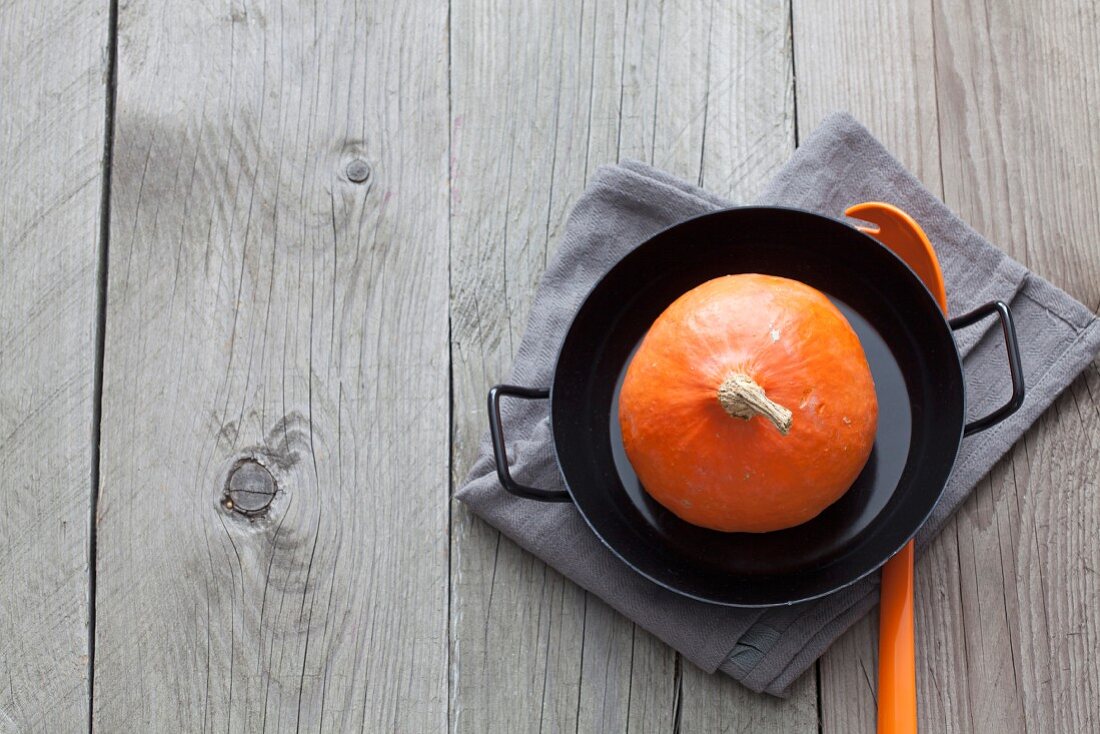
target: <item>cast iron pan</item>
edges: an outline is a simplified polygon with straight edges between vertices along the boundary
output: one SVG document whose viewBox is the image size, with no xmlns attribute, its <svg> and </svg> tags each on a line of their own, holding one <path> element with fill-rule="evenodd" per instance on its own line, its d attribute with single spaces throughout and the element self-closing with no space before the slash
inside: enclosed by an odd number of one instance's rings
<svg viewBox="0 0 1100 734">
<path fill-rule="evenodd" d="M 671 227 L 639 246 L 611 269 L 594 288 L 577 313 L 561 347 L 549 390 L 499 385 L 489 392 L 490 424 L 500 481 L 509 492 L 532 500 L 573 502 L 593 531 L 625 563 L 657 584 L 689 597 L 716 604 L 751 607 L 787 604 L 819 597 L 850 584 L 877 569 L 914 535 L 941 496 L 963 436 L 989 427 L 1015 411 L 1023 400 L 1023 377 L 1009 308 L 997 301 L 948 322 L 930 293 L 905 263 L 871 237 L 839 221 L 800 210 L 752 207 L 713 212 Z M 647 496 L 626 458 L 617 419 L 617 396 L 629 359 L 654 320 L 678 295 L 717 276 L 749 272 L 779 275 L 805 282 L 830 296 L 858 333 L 873 374 L 879 405 L 878 430 L 870 460 L 848 493 L 813 520 L 791 529 L 761 534 L 716 532 L 687 524 Z M 509 474 L 500 414 L 501 396 L 548 400 L 556 456 L 567 492 L 521 486 Z M 999 316 L 1007 348 L 1013 395 L 1003 408 L 966 424 L 964 376 L 952 332 L 990 315 Z"/>
</svg>

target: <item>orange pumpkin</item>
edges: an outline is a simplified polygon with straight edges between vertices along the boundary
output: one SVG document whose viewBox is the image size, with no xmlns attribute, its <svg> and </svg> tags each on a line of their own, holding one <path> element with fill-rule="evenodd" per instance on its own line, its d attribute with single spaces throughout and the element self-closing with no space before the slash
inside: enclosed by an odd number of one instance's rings
<svg viewBox="0 0 1100 734">
<path fill-rule="evenodd" d="M 843 495 L 861 471 L 871 452 L 877 425 L 877 403 L 872 376 L 857 335 L 839 310 L 820 292 L 796 280 L 756 274 L 740 274 L 713 279 L 678 298 L 655 321 L 629 365 L 620 396 L 619 416 L 626 453 L 646 491 L 659 503 L 687 522 L 719 531 L 765 532 L 791 527 L 810 520 Z"/>
</svg>

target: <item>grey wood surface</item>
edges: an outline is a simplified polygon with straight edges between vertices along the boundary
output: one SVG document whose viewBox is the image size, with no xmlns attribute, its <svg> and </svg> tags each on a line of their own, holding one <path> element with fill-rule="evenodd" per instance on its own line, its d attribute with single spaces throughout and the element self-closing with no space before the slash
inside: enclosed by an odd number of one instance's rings
<svg viewBox="0 0 1100 734">
<path fill-rule="evenodd" d="M 447 7 L 443 4 L 351 1 L 294 7 L 180 2 L 123 5 L 120 12 L 99 512 L 94 726 L 98 731 L 444 731 L 447 727 L 448 464 L 447 57 Z M 266 514 L 249 518 L 222 502 L 227 473 L 244 459 L 255 459 L 272 473 L 278 490 Z"/>
<path fill-rule="evenodd" d="M 698 2 L 680 4 L 544 2 L 503 13 L 504 4 L 477 0 L 452 5 L 452 366 L 454 377 L 454 480 L 459 483 L 475 455 L 485 427 L 484 392 L 505 374 L 520 338 L 533 291 L 572 204 L 597 165 L 625 158 L 643 159 L 738 200 L 754 195 L 795 146 L 789 15 L 768 3 L 747 3 L 734 7 Z M 706 676 L 592 596 L 576 588 L 455 503 L 452 532 L 452 723 L 459 732 L 569 730 L 587 731 L 710 731 L 719 718 L 734 729 L 787 731 L 817 727 L 813 673 L 795 695 L 798 706 L 763 702 L 728 679 Z M 517 706 L 512 702 L 536 692 L 531 705 Z"/>
<path fill-rule="evenodd" d="M 90 510 L 93 490 L 98 272 L 107 84 L 108 6 L 100 2 L 46 0 L 34 3 L 0 2 L 0 732 L 77 731 L 88 728 Z"/>
<path fill-rule="evenodd" d="M 1100 727 L 1100 575 L 1100 463 L 1100 383 L 1095 362 L 984 480 L 958 516 L 958 544 L 963 616 L 964 674 L 972 727 L 991 722 L 1002 731 L 1090 731 Z M 1100 308 L 1100 168 L 1100 133 L 1095 102 L 1100 96 L 1100 7 L 1077 2 L 1039 11 L 1027 3 L 1013 2 L 996 9 L 956 6 L 935 18 L 944 200 L 1018 259 L 1094 309 Z"/>
<path fill-rule="evenodd" d="M 0 731 L 105 731 L 873 731 L 878 623 L 873 613 L 840 639 L 782 701 L 754 695 L 728 679 L 707 675 L 447 498 L 468 472 L 485 426 L 484 392 L 507 373 L 538 281 L 576 199 L 598 165 L 629 157 L 650 162 L 735 200 L 749 200 L 829 110 L 850 109 L 931 189 L 995 243 L 1096 310 L 1100 305 L 1100 73 L 1100 13 L 1095 5 L 978 4 L 665 0 L 380 2 L 332 0 L 313 6 L 172 1 L 164 4 L 107 3 L 0 4 L 0 677 Z M 1100 366 L 1094 363 L 993 471 L 916 567 L 919 715 L 923 731 L 1088 731 L 1100 729 L 1100 469 Z M 104 149 L 112 149 L 108 242 L 99 243 Z M 112 35 L 117 34 L 117 103 L 106 127 Z M 89 517 L 98 481 L 95 585 L 89 566 Z M 96 298 L 100 247 L 108 253 L 104 305 Z M 106 328 L 102 376 L 96 368 L 99 320 Z"/>
<path fill-rule="evenodd" d="M 829 110 L 846 105 L 928 186 L 984 235 L 1094 309 L 1100 308 L 1100 224 L 1095 204 L 1100 198 L 1095 162 L 1100 159 L 1100 127 L 1089 101 L 1100 89 L 1095 70 L 1100 67 L 1096 8 L 1071 3 L 1048 15 L 1024 3 L 1001 4 L 994 13 L 954 3 L 941 6 L 915 0 L 907 3 L 795 3 L 796 56 L 820 61 L 798 69 L 799 120 L 811 126 Z M 918 704 L 924 731 L 1092 731 L 1100 726 L 1096 657 L 1100 601 L 1092 569 L 1100 558 L 1096 449 L 1100 444 L 1100 394 L 1095 363 L 980 485 L 916 567 Z M 822 718 L 825 731 L 873 731 L 877 620 L 872 616 L 859 623 L 822 658 Z M 1038 454 L 1033 447 L 1041 440 L 1048 453 Z"/>
<path fill-rule="evenodd" d="M 804 59 L 798 70 L 799 128 L 811 131 L 828 112 L 848 108 L 933 192 L 942 196 L 931 2 L 917 0 L 893 3 L 795 1 L 796 59 Z M 962 608 L 955 518 L 947 523 L 938 540 L 916 563 L 915 600 L 917 681 L 920 724 L 925 731 L 971 731 L 963 673 L 966 665 L 962 644 Z M 877 609 L 855 625 L 820 659 L 822 731 L 839 733 L 874 732 L 877 679 L 878 620 Z"/>
</svg>

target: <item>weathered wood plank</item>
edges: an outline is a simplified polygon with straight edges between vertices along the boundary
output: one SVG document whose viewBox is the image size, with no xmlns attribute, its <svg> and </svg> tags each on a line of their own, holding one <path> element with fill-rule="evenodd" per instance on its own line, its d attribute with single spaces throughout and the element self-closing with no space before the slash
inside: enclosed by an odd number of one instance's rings
<svg viewBox="0 0 1100 734">
<path fill-rule="evenodd" d="M 800 131 L 807 135 L 831 110 L 848 110 L 861 120 L 930 190 L 942 196 L 931 3 L 924 0 L 902 3 L 795 2 L 793 15 Z M 966 695 L 964 633 L 955 519 L 947 524 L 936 543 L 917 561 L 915 588 L 918 712 L 921 729 L 946 732 L 970 730 L 969 700 Z M 820 660 L 822 723 L 824 732 L 874 732 L 876 717 L 878 618 L 876 609 L 831 647 Z"/>
<path fill-rule="evenodd" d="M 800 123 L 817 121 L 830 107 L 850 108 L 946 202 L 999 245 L 1092 306 L 1098 304 L 1097 226 L 1095 161 L 1097 157 L 1096 125 L 1087 101 L 1097 88 L 1096 9 L 1066 7 L 1052 14 L 1019 2 L 988 15 L 985 7 L 939 7 L 934 19 L 930 3 L 841 5 L 796 2 L 794 16 Z M 1086 448 L 1100 432 L 1088 389 L 1096 377 L 1093 371 L 1048 416 L 995 468 L 917 566 L 917 611 L 919 708 L 922 727 L 942 731 L 1003 730 L 1086 730 L 1095 724 L 1096 670 L 1080 664 L 1096 641 L 1086 609 L 1095 608 L 1096 591 L 1080 560 L 1100 556 L 1095 530 L 1082 520 L 1096 517 L 1087 488 L 1097 482 Z M 823 726 L 826 731 L 871 731 L 874 702 L 862 669 L 874 663 L 875 623 L 864 621 L 822 659 Z M 1037 456 L 1047 459 L 1041 468 L 1033 466 Z"/>
<path fill-rule="evenodd" d="M 1067 3 L 1051 9 L 1018 0 L 991 7 L 938 7 L 935 32 L 945 199 L 977 229 L 1022 262 L 1094 309 L 1100 309 L 1100 248 L 1096 247 L 1100 230 L 1100 209 L 1096 205 L 1100 182 L 1097 166 L 1100 129 L 1095 113 L 1100 90 L 1100 7 L 1085 3 Z"/>
<path fill-rule="evenodd" d="M 1095 655 L 1100 645 L 1100 529 L 1096 528 L 1100 515 L 1100 470 L 1095 459 L 1100 449 L 1100 363 L 1095 362 L 1053 406 L 1007 460 L 990 475 L 991 512 L 983 515 L 968 538 L 960 533 L 960 544 L 966 569 L 968 548 L 962 541 L 971 539 L 974 559 L 996 538 L 991 554 L 999 552 L 1003 575 L 993 580 L 1005 583 L 1004 605 L 999 609 L 968 604 L 968 612 L 976 616 L 1004 613 L 1014 645 L 1009 665 L 1027 731 L 1094 731 L 1100 728 L 1100 672 Z"/>
<path fill-rule="evenodd" d="M 793 111 L 786 7 L 760 3 L 747 8 L 723 8 L 702 2 L 679 4 L 645 2 L 508 4 L 486 0 L 456 0 L 452 8 L 452 342 L 454 385 L 454 481 L 461 482 L 485 428 L 484 391 L 505 374 L 522 332 L 533 289 L 576 197 L 596 165 L 627 157 L 642 159 L 735 197 L 750 197 L 793 148 Z M 586 731 L 667 731 L 671 728 L 678 683 L 674 653 L 588 595 L 583 593 L 456 505 L 452 533 L 452 725 L 460 731 L 571 729 Z M 539 691 L 539 705 L 516 707 L 515 699 Z M 725 706 L 700 695 L 695 703 L 699 708 Z M 806 721 L 803 711 L 796 706 L 783 709 Z M 724 707 L 732 722 L 737 707 Z"/>
<path fill-rule="evenodd" d="M 448 352 L 447 337 L 447 7 L 441 4 L 337 1 L 316 5 L 175 3 L 120 6 L 118 92 L 104 380 L 94 714 L 101 731 L 442 731 L 446 729 Z M 263 464 L 277 482 L 274 500 L 263 514 L 252 519 L 225 505 L 223 489 L 236 462 L 251 459 Z"/>
<path fill-rule="evenodd" d="M 941 188 L 931 3 L 927 0 L 886 3 L 863 0 L 858 2 L 793 0 L 794 49 L 797 78 L 796 88 L 800 135 L 809 134 L 829 112 L 848 111 L 873 132 L 886 147 L 933 192 L 939 193 Z"/>
<path fill-rule="evenodd" d="M 705 29 L 708 49 L 706 68 L 708 86 L 702 101 L 704 119 L 698 181 L 708 190 L 739 203 L 750 203 L 791 155 L 796 141 L 793 52 L 790 19 L 790 2 L 770 0 L 757 0 L 752 2 L 713 3 L 705 26 L 695 30 L 700 36 Z M 669 16 L 677 12 L 673 5 Z"/>
<path fill-rule="evenodd" d="M 93 486 L 98 269 L 108 63 L 109 13 L 107 3 L 50 1 L 34 3 L 0 3 L 0 411 L 0 671 L 0 732 L 78 731 L 88 726 L 89 529 Z"/>
<path fill-rule="evenodd" d="M 672 142 L 691 135 L 696 123 L 701 147 L 697 179 L 703 187 L 737 201 L 750 201 L 792 153 L 795 140 L 795 102 L 789 3 L 754 2 L 750 3 L 714 3 L 692 15 L 674 7 L 666 9 L 669 44 L 662 47 L 662 65 L 683 55 L 698 55 L 686 77 L 705 76 L 710 84 L 688 101 L 668 106 L 657 137 Z M 784 701 L 753 693 L 725 676 L 711 676 L 683 662 L 679 725 L 682 732 L 741 731 L 764 732 L 817 732 L 818 724 L 816 670 L 810 670 L 792 686 L 790 698 Z M 658 146 L 653 156 L 660 166 L 662 146 Z M 689 169 L 679 173 L 696 178 Z"/>
<path fill-rule="evenodd" d="M 1100 9 L 1083 3 L 1041 8 L 1022 1 L 990 6 L 938 6 L 935 21 L 937 83 L 945 200 L 978 229 L 1014 256 L 1094 309 L 1100 306 L 1100 214 L 1095 205 L 1100 196 L 1096 164 L 1100 157 L 1100 130 L 1094 110 L 1100 92 Z M 1100 481 L 1096 455 L 1100 440 L 1100 386 L 1094 364 L 992 472 L 959 514 L 958 545 L 968 667 L 967 690 L 974 727 L 1006 731 L 1090 731 L 1100 726 L 1100 670 L 1095 663 L 1100 588 L 1095 570 L 1100 562 L 1100 509 L 1095 488 Z"/>
<path fill-rule="evenodd" d="M 489 386 L 504 377 L 522 334 L 533 291 L 567 215 L 594 167 L 617 159 L 619 100 L 633 98 L 620 85 L 628 9 L 625 3 L 546 2 L 534 5 L 472 0 L 452 4 L 452 342 L 454 398 L 453 481 L 462 482 L 485 428 L 484 395 Z M 674 694 L 674 654 L 654 639 L 455 504 L 452 523 L 451 719 L 455 731 L 623 731 L 631 720 L 633 732 L 670 729 Z M 652 710 L 653 701 L 665 699 L 669 705 Z"/>
<path fill-rule="evenodd" d="M 552 3 L 536 8 L 459 1 L 452 8 L 453 165 L 452 216 L 452 343 L 454 382 L 454 480 L 460 482 L 484 429 L 484 393 L 506 370 L 524 326 L 530 296 L 572 204 L 596 165 L 622 157 L 639 157 L 696 180 L 701 177 L 704 131 L 710 123 L 715 131 L 713 170 L 745 168 L 744 190 L 719 178 L 725 194 L 746 192 L 790 152 L 790 94 L 771 99 L 771 68 L 751 91 L 758 106 L 786 111 L 788 116 L 759 113 L 752 123 L 769 127 L 758 134 L 773 145 L 735 146 L 734 101 L 747 90 L 726 69 L 759 49 L 746 42 L 757 30 L 747 22 L 710 35 L 707 3 L 673 8 L 650 2 Z M 458 506 L 454 509 L 452 547 L 452 723 L 462 731 L 529 731 L 557 726 L 606 731 L 668 731 L 676 683 L 673 653 L 518 549 Z M 538 715 L 514 706 L 515 694 L 539 691 Z M 712 84 L 706 77 L 706 58 L 712 45 L 722 57 Z M 786 57 L 781 33 L 778 52 L 759 60 L 762 66 Z M 707 117 L 707 95 L 716 102 Z M 741 33 L 732 47 L 727 34 Z"/>
<path fill-rule="evenodd" d="M 704 734 L 711 732 L 774 732 L 778 734 L 818 733 L 818 713 L 816 691 L 816 672 L 812 667 L 791 686 L 789 699 L 784 700 L 762 694 L 756 694 L 725 676 L 707 675 L 689 663 L 684 662 L 684 681 L 680 732 Z"/>
</svg>

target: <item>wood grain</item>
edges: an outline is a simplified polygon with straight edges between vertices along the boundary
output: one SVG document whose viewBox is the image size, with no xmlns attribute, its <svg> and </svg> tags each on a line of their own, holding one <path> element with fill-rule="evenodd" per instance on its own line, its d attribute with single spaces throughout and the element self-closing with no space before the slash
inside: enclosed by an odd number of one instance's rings
<svg viewBox="0 0 1100 734">
<path fill-rule="evenodd" d="M 976 525 L 972 536 L 978 545 L 980 533 L 997 537 L 1004 574 L 1001 578 L 1006 587 L 1004 611 L 1014 644 L 1011 666 L 1014 688 L 1023 711 L 1025 731 L 1092 731 L 1100 727 L 1100 670 L 1096 663 L 1096 650 L 1100 648 L 1100 623 L 1096 611 L 1100 606 L 1100 499 L 1095 490 L 1100 480 L 1095 458 L 1100 447 L 1100 363 L 1094 362 L 1057 401 L 1007 460 L 990 475 L 991 522 Z M 985 609 L 970 604 L 974 616 L 987 614 Z M 968 553 L 962 552 L 964 570 Z"/>
<path fill-rule="evenodd" d="M 695 179 L 708 190 L 742 202 L 750 202 L 793 151 L 795 139 L 795 110 L 790 11 L 788 3 L 754 2 L 750 3 L 715 3 L 692 15 L 675 8 L 667 9 L 667 46 L 662 46 L 663 58 L 671 66 L 683 56 L 689 59 L 679 63 L 704 71 L 709 83 L 686 102 L 668 104 L 655 137 L 671 142 L 692 136 L 697 125 L 700 150 L 697 178 L 682 166 L 679 174 Z M 818 729 L 816 670 L 810 670 L 792 686 L 789 700 L 782 701 L 754 694 L 726 676 L 709 675 L 684 661 L 679 706 L 679 732 L 743 731 L 762 732 L 810 732 Z M 670 167 L 661 158 L 661 146 L 654 150 L 654 163 L 660 167 Z M 698 49 L 706 49 L 705 65 L 690 62 L 691 56 L 704 57 Z M 696 110 L 701 110 L 699 123 L 693 124 Z M 700 76 L 699 70 L 686 78 Z"/>
<path fill-rule="evenodd" d="M 877 138 L 933 192 L 942 196 L 932 13 L 931 4 L 925 0 L 901 3 L 874 3 L 806 2 L 795 0 L 793 15 L 800 133 L 808 135 L 827 113 L 845 109 L 866 125 Z M 962 596 L 955 519 L 948 521 L 936 543 L 917 561 L 915 585 L 916 653 L 919 725 L 924 731 L 971 731 L 964 644 Z M 874 732 L 876 717 L 878 618 L 877 608 L 839 639 L 820 660 L 822 729 L 826 732 Z M 999 649 L 1008 650 L 1008 640 L 1002 641 Z"/>
<path fill-rule="evenodd" d="M 800 132 L 808 135 L 828 112 L 846 109 L 864 123 L 896 157 L 936 193 L 941 193 L 931 5 L 927 2 L 893 3 L 821 3 L 796 1 L 794 5 L 795 53 L 799 65 L 797 94 Z M 915 589 L 919 714 L 922 727 L 950 732 L 955 721 L 939 715 L 941 708 L 951 709 L 959 691 L 954 660 L 944 660 L 944 655 L 960 649 L 940 639 L 956 632 L 962 623 L 953 520 L 935 546 L 918 563 Z M 874 732 L 876 713 L 878 618 L 876 609 L 840 638 L 820 660 L 821 711 L 823 732 Z M 946 624 L 931 623 L 934 617 L 946 617 Z"/>
<path fill-rule="evenodd" d="M 812 132 L 826 115 L 835 111 L 847 111 L 867 127 L 902 164 L 935 193 L 941 193 L 940 160 L 932 12 L 931 0 L 883 3 L 870 0 L 847 1 L 841 0 L 793 0 L 793 16 L 799 132 L 802 137 Z"/>
<path fill-rule="evenodd" d="M 794 147 L 788 16 L 766 2 L 735 9 L 705 2 L 669 3 L 646 2 L 505 4 L 488 0 L 456 0 L 452 6 L 452 351 L 454 383 L 454 482 L 461 482 L 485 430 L 484 395 L 490 385 L 503 379 L 521 336 L 535 286 L 573 204 L 595 166 L 627 157 L 648 161 L 726 195 L 749 199 Z M 584 731 L 667 731 L 671 728 L 681 680 L 675 656 L 668 648 L 533 559 L 456 504 L 452 524 L 452 725 L 459 731 L 527 731 L 565 729 Z M 735 708 L 723 696 L 741 701 L 746 693 L 719 686 L 716 699 L 701 695 L 694 701 L 700 710 L 722 707 L 736 724 Z M 515 699 L 538 691 L 535 706 L 515 706 Z M 805 707 L 776 708 L 802 722 Z M 774 716 L 779 731 L 786 719 Z"/>
<path fill-rule="evenodd" d="M 0 3 L 0 413 L 0 684 L 0 732 L 77 731 L 88 727 L 90 510 L 93 490 L 97 303 L 109 29 L 106 3 L 49 1 L 37 3 Z"/>
<path fill-rule="evenodd" d="M 788 699 L 780 699 L 766 695 L 753 693 L 728 677 L 717 675 L 709 675 L 685 662 L 680 732 L 704 734 L 711 732 L 774 732 L 778 734 L 794 734 L 819 732 L 819 724 L 816 691 L 816 671 L 812 667 L 791 685 Z"/>
<path fill-rule="evenodd" d="M 118 88 L 104 381 L 94 713 L 100 731 L 444 731 L 447 724 L 447 456 L 449 413 L 447 321 L 447 7 L 438 4 L 336 1 L 313 5 L 182 3 L 120 6 Z M 277 481 L 277 496 L 265 515 L 249 518 L 222 505 L 226 476 L 246 457 L 265 465 Z M 354 184 L 346 170 L 356 160 L 370 165 L 370 178 Z"/>
<path fill-rule="evenodd" d="M 1085 102 L 1096 94 L 1094 9 L 1067 8 L 1051 14 L 1018 2 L 987 15 L 987 8 L 932 7 L 929 3 L 843 5 L 799 2 L 794 15 L 800 122 L 819 119 L 831 106 L 851 109 L 935 192 L 992 240 L 1093 307 L 1097 304 L 1096 223 L 1096 171 L 1079 161 L 1096 160 L 1097 128 Z M 917 632 L 919 707 L 922 728 L 945 731 L 1087 730 L 1095 725 L 1095 705 L 1083 703 L 1096 684 L 1095 672 L 1081 666 L 1090 625 L 1084 608 L 1096 598 L 1089 574 L 1078 568 L 1081 559 L 1100 556 L 1095 530 L 1080 525 L 1096 513 L 1063 510 L 1092 506 L 1084 488 L 1097 482 L 1083 445 L 1099 434 L 1087 376 L 1073 386 L 1077 419 L 1064 429 L 1048 429 L 1049 415 L 991 473 L 921 561 L 917 570 Z M 822 658 L 822 718 L 825 731 L 870 731 L 873 723 L 875 621 L 864 620 Z M 1036 471 L 1025 471 L 1038 435 L 1068 454 Z M 1054 630 L 1048 627 L 1049 608 L 1057 608 Z M 1053 575 L 1069 581 L 1047 585 L 1043 579 Z M 1063 568 L 1051 569 L 1051 558 L 1061 560 Z"/>
<path fill-rule="evenodd" d="M 1092 731 L 1100 725 L 1100 674 L 1096 665 L 1098 589 L 1095 569 L 1100 561 L 1100 517 L 1095 490 L 1100 474 L 1095 458 L 1100 441 L 1100 394 L 1095 363 L 1055 404 L 996 467 L 962 509 L 958 520 L 958 546 L 966 659 L 966 692 L 973 726 L 1006 731 Z M 944 5 L 935 16 L 936 64 L 945 200 L 969 222 L 1005 250 L 1094 309 L 1100 307 L 1100 216 L 1094 204 L 1100 197 L 1100 128 L 1093 103 L 1100 98 L 1100 10 L 1088 4 L 1070 4 L 1048 9 L 1014 1 L 994 7 Z"/>
<path fill-rule="evenodd" d="M 993 7 L 973 6 L 939 8 L 936 18 L 936 76 L 939 98 L 945 200 L 973 226 L 1013 256 L 1095 310 L 1100 309 L 1100 249 L 1097 245 L 1100 228 L 1100 209 L 1095 205 L 1100 187 L 1100 128 L 1095 111 L 1100 95 L 1100 8 L 1091 3 L 1065 3 L 1049 10 L 1018 0 Z"/>
<path fill-rule="evenodd" d="M 625 3 L 550 2 L 533 4 L 456 0 L 452 5 L 452 255 L 453 480 L 460 483 L 473 460 L 486 425 L 483 396 L 490 385 L 503 379 L 520 340 L 535 286 L 575 200 L 595 166 L 617 159 L 620 100 L 632 98 L 620 83 L 628 21 L 639 27 Z M 451 724 L 454 731 L 625 731 L 666 731 L 671 728 L 675 653 L 503 537 L 456 502 L 452 520 Z"/>
</svg>

